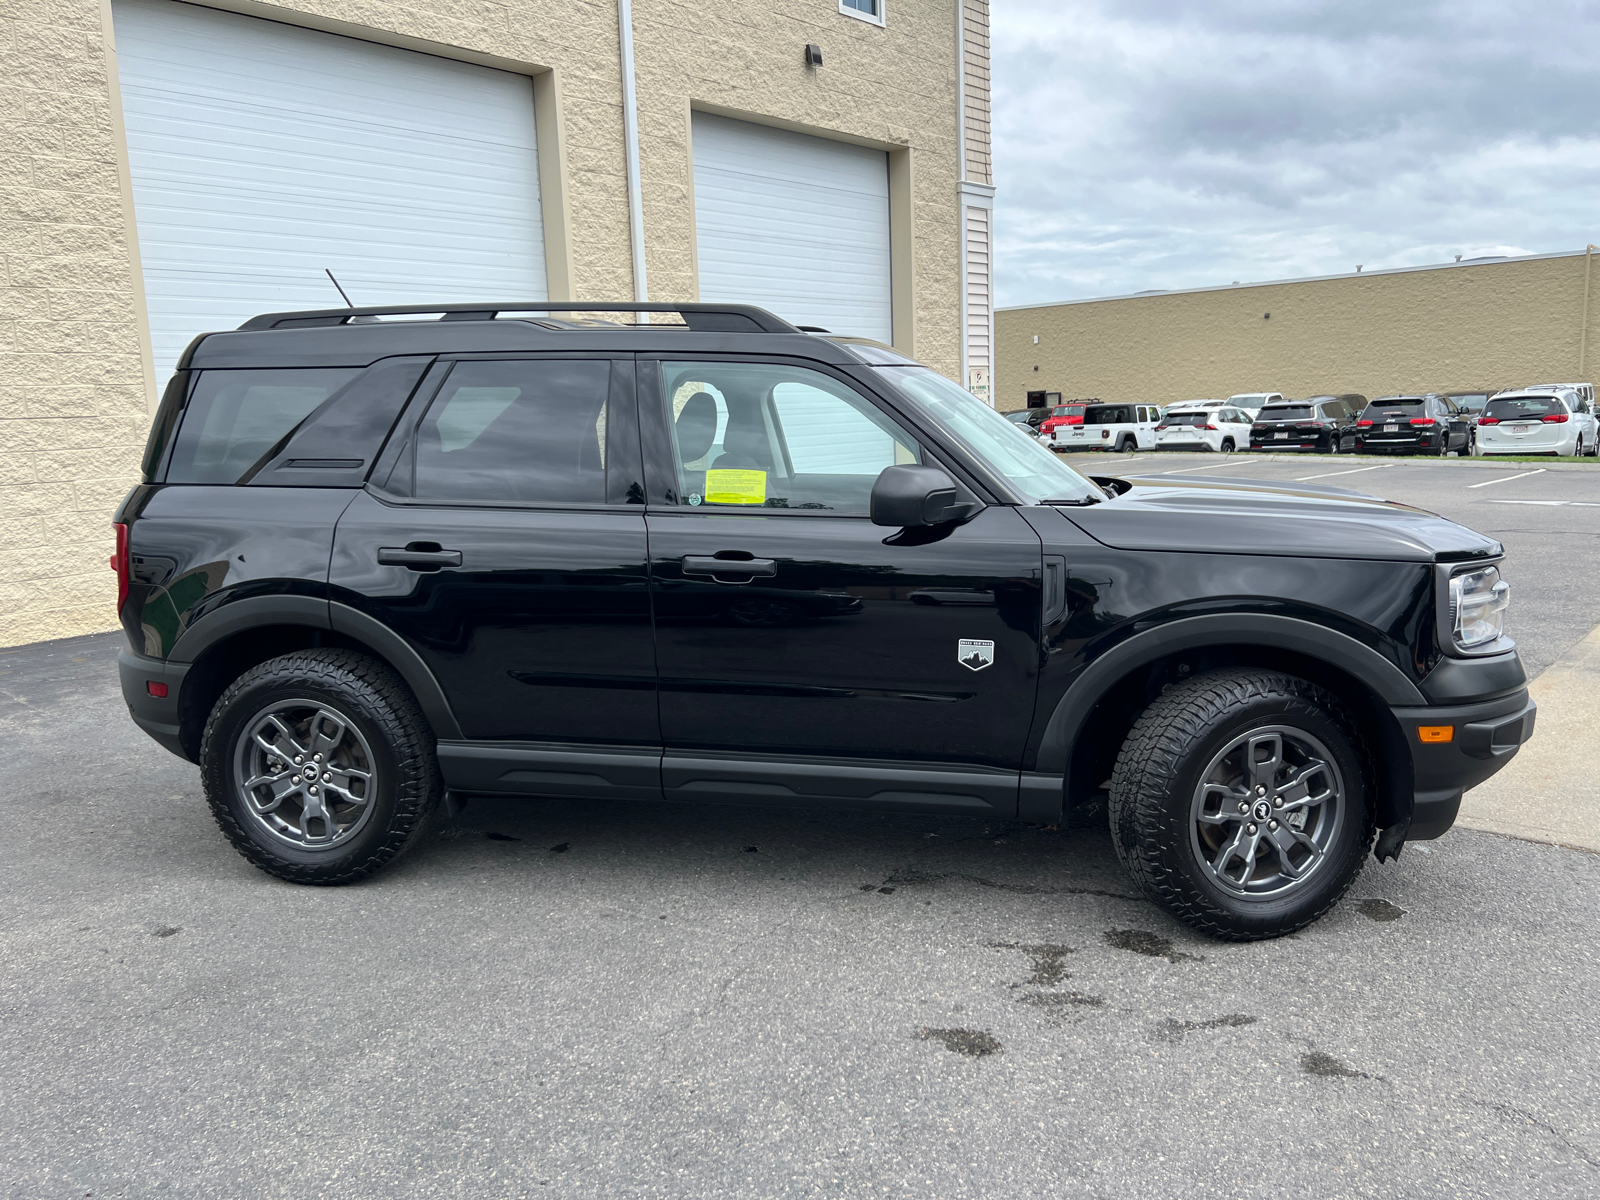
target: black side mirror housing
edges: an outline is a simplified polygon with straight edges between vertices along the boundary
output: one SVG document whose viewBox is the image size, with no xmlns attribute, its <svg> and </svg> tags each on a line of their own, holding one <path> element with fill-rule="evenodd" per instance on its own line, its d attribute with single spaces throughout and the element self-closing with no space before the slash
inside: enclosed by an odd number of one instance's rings
<svg viewBox="0 0 1600 1200">
<path fill-rule="evenodd" d="M 962 499 L 955 481 L 940 468 L 918 465 L 898 465 L 885 468 L 877 478 L 871 491 L 870 510 L 872 522 L 876 525 L 895 528 L 912 528 L 940 525 L 970 519 L 982 506 L 979 502 Z"/>
</svg>

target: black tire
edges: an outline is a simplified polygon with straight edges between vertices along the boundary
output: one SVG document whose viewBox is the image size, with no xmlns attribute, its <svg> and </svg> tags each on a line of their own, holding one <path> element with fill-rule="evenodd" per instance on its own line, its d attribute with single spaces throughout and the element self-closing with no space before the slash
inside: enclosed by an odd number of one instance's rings
<svg viewBox="0 0 1600 1200">
<path fill-rule="evenodd" d="M 1328 453 L 1331 455 L 1338 455 L 1341 451 L 1341 445 L 1339 436 L 1335 433 L 1330 435 Z"/>
<path fill-rule="evenodd" d="M 1136 450 L 1137 446 L 1134 438 L 1125 435 L 1124 437 L 1119 440 L 1116 450 L 1119 453 L 1130 453 Z"/>
<path fill-rule="evenodd" d="M 346 650 L 318 649 L 296 652 L 259 664 L 237 678 L 216 702 L 203 733 L 200 762 L 203 786 L 219 827 L 240 853 L 265 872 L 297 884 L 336 885 L 358 881 L 387 865 L 418 841 L 443 793 L 433 735 L 411 692 L 391 669 L 367 656 Z M 268 753 L 267 771 L 297 772 L 293 750 L 326 744 L 327 734 L 338 727 L 341 739 L 327 753 L 329 774 L 304 776 L 310 786 L 284 793 L 283 802 L 272 801 L 276 788 L 263 783 L 276 812 L 263 815 L 246 798 L 243 774 L 251 757 Z M 274 739 L 285 750 L 268 752 L 250 734 L 282 711 L 292 732 L 295 712 L 310 712 L 312 725 L 294 735 L 301 740 Z M 320 782 L 326 812 L 334 794 L 361 796 L 342 807 L 354 816 L 346 829 L 337 813 L 329 820 L 305 815 L 314 803 L 303 792 L 317 792 Z M 334 841 L 325 846 L 296 844 L 290 831 L 271 829 L 298 806 L 303 838 L 314 839 L 313 828 Z M 327 785 L 333 771 L 345 776 L 341 784 Z M 317 722 L 322 722 L 323 741 L 315 740 Z M 357 779 L 364 765 L 367 782 Z M 332 762 L 342 755 L 347 765 Z"/>
<path fill-rule="evenodd" d="M 1223 454 L 1230 454 L 1234 452 L 1236 448 L 1233 438 L 1229 437 L 1222 440 L 1220 449 Z"/>
<path fill-rule="evenodd" d="M 1368 760 L 1361 738 L 1337 699 L 1322 688 L 1289 675 L 1258 669 L 1225 669 L 1169 685 L 1136 721 L 1119 754 L 1109 795 L 1110 826 L 1117 855 L 1145 894 L 1194 929 L 1224 940 L 1255 940 L 1285 935 L 1315 922 L 1338 902 L 1361 872 L 1374 835 Z M 1271 819 L 1272 830 L 1292 824 L 1296 800 L 1274 813 L 1275 792 L 1256 796 L 1246 768 L 1244 792 L 1232 798 L 1258 806 L 1236 816 L 1229 801 L 1204 820 L 1234 822 L 1239 832 L 1231 836 L 1224 825 L 1200 823 L 1202 775 L 1241 760 L 1218 757 L 1241 739 L 1253 736 L 1241 753 L 1255 754 L 1257 745 L 1279 735 L 1278 763 L 1289 762 L 1296 737 L 1328 753 L 1327 774 L 1303 763 L 1299 769 L 1339 794 L 1326 813 L 1308 806 L 1300 820 L 1313 834 L 1296 840 L 1294 831 L 1255 834 Z M 1225 873 L 1233 861 L 1223 851 L 1246 837 L 1249 829 L 1250 857 L 1239 872 L 1244 882 L 1219 883 L 1203 854 L 1215 854 Z M 1324 843 L 1319 859 L 1309 867 L 1310 856 L 1298 863 L 1305 877 L 1291 879 L 1274 843 L 1288 836 L 1290 856 L 1302 852 L 1299 841 Z M 1257 883 L 1252 874 L 1261 871 L 1258 848 L 1270 856 L 1284 882 L 1274 893 L 1272 875 Z M 1217 831 L 1218 848 L 1201 850 L 1206 831 Z"/>
</svg>

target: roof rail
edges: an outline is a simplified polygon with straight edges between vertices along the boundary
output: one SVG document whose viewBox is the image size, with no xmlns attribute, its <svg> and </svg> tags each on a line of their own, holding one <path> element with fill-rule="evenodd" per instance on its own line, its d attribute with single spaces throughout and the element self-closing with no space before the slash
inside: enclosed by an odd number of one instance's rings
<svg viewBox="0 0 1600 1200">
<path fill-rule="evenodd" d="M 658 303 L 553 301 L 543 302 L 369 306 L 261 314 L 240 325 L 240 331 L 252 331 L 347 324 L 352 318 L 436 314 L 444 321 L 495 320 L 501 313 L 572 312 L 661 312 L 678 314 L 692 332 L 799 333 L 797 327 L 759 307 L 739 304 L 673 304 Z"/>
</svg>

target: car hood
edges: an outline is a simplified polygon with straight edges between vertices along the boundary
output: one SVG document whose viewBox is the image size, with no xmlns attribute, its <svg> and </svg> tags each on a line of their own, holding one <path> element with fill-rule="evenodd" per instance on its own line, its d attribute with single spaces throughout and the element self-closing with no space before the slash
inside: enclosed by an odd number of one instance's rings
<svg viewBox="0 0 1600 1200">
<path fill-rule="evenodd" d="M 1419 562 L 1450 562 L 1492 558 L 1504 553 L 1500 543 L 1426 510 L 1338 488 L 1298 485 L 1280 486 L 1245 480 L 1169 475 L 1126 479 L 1126 490 L 1114 500 L 1080 508 L 1062 509 L 1065 515 L 1095 540 L 1117 549 L 1203 552 Z"/>
</svg>

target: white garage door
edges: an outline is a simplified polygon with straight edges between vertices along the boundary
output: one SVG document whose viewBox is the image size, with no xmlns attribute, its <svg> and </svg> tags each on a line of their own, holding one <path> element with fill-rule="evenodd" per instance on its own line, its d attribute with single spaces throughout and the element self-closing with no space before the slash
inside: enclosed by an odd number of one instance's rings
<svg viewBox="0 0 1600 1200">
<path fill-rule="evenodd" d="M 703 301 L 737 301 L 761 305 L 795 324 L 822 326 L 834 332 L 892 341 L 887 157 L 884 152 L 697 112 L 692 123 L 699 287 Z"/>
<path fill-rule="evenodd" d="M 323 269 L 330 268 L 357 304 L 546 299 L 531 80 L 527 77 L 267 21 L 164 0 L 113 0 L 113 12 L 139 240 L 159 380 L 164 381 L 187 342 L 197 333 L 229 328 L 262 311 L 342 305 Z"/>
</svg>

